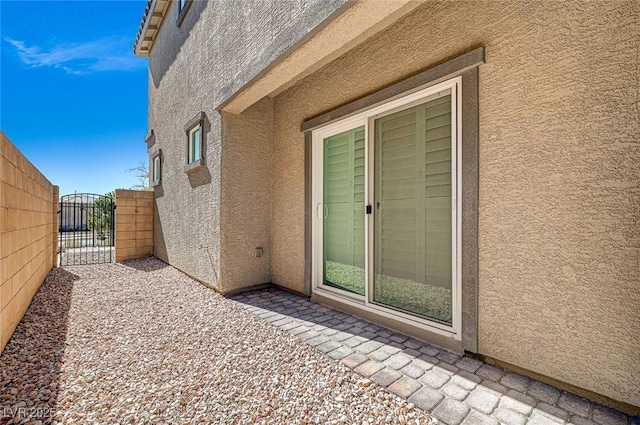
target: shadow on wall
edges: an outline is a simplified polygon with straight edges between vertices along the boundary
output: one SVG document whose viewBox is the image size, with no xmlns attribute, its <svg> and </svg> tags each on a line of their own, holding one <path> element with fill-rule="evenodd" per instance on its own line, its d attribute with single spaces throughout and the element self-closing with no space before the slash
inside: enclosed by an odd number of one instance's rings
<svg viewBox="0 0 640 425">
<path fill-rule="evenodd" d="M 162 185 L 158 185 L 153 188 L 154 194 L 154 198 L 159 198 L 164 196 L 164 190 Z"/>
<path fill-rule="evenodd" d="M 178 14 L 178 2 L 171 2 L 166 16 L 164 25 L 174 26 L 170 32 L 171 41 L 162 45 L 162 53 L 159 55 L 153 55 L 149 57 L 149 67 L 155 89 L 159 87 L 167 71 L 176 59 L 184 43 L 189 36 L 191 31 L 199 19 L 203 11 L 207 6 L 209 2 L 205 1 L 193 1 L 190 7 L 186 12 L 184 19 L 178 28 L 176 25 Z"/>
<path fill-rule="evenodd" d="M 27 415 L 31 414 L 34 420 L 39 420 L 45 423 L 50 422 L 55 414 L 60 383 L 60 371 L 66 344 L 67 325 L 72 296 L 73 284 L 79 277 L 61 268 L 53 268 L 35 295 L 25 315 L 0 356 L 0 380 L 3 388 L 0 400 L 0 423 L 6 423 L 13 419 L 16 424 Z"/>
<path fill-rule="evenodd" d="M 195 188 L 199 186 L 205 185 L 211 183 L 212 177 L 207 167 L 205 161 L 205 165 L 194 170 L 188 172 L 188 176 L 189 182 L 192 188 Z"/>
<path fill-rule="evenodd" d="M 154 238 L 153 253 L 155 257 L 165 262 L 170 263 L 167 253 L 166 244 L 164 237 L 164 233 L 161 219 L 158 213 L 158 208 L 157 204 L 158 200 L 158 194 L 156 191 L 156 199 L 154 199 Z"/>
</svg>

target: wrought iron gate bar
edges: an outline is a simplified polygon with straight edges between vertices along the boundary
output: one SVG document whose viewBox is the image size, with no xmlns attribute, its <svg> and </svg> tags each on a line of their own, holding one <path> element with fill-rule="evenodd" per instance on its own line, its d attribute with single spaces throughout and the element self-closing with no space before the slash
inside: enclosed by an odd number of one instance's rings
<svg viewBox="0 0 640 425">
<path fill-rule="evenodd" d="M 59 245 L 58 249 L 60 257 L 60 266 L 108 263 L 114 261 L 115 211 L 115 202 L 113 194 L 101 195 L 86 193 L 77 193 L 62 196 L 60 201 L 59 218 Z"/>
</svg>

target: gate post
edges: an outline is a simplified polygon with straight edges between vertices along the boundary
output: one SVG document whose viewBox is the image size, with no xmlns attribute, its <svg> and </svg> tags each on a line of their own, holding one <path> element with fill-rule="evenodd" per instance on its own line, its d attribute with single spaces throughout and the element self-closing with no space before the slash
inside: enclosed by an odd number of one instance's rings
<svg viewBox="0 0 640 425">
<path fill-rule="evenodd" d="M 53 242 L 52 240 L 52 267 L 57 267 L 59 259 L 59 230 L 60 226 L 59 203 L 59 186 L 55 185 L 53 186 L 52 201 L 52 230 L 51 228 Z"/>
<path fill-rule="evenodd" d="M 118 189 L 115 192 L 116 203 L 115 216 L 115 252 L 116 262 L 121 262 L 125 260 L 146 257 L 153 255 L 153 225 L 154 191 L 142 191 Z"/>
</svg>

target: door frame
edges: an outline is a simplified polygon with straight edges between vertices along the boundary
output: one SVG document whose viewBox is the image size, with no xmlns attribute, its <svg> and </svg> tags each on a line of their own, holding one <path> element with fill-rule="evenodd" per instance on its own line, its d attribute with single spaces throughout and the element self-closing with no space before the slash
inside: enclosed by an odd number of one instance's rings
<svg viewBox="0 0 640 425">
<path fill-rule="evenodd" d="M 312 234 L 311 249 L 311 275 L 312 291 L 321 295 L 407 323 L 424 327 L 429 330 L 458 340 L 462 340 L 462 282 L 461 278 L 462 248 L 462 82 L 462 76 L 458 76 L 407 95 L 402 96 L 340 120 L 314 129 L 311 138 L 311 207 Z M 431 98 L 436 98 L 440 92 L 451 90 L 452 108 L 452 117 L 455 121 L 452 125 L 452 325 L 448 325 L 384 306 L 373 301 L 373 257 L 374 214 L 367 214 L 365 237 L 365 295 L 362 296 L 328 286 L 323 284 L 323 219 L 323 142 L 326 137 L 364 125 L 366 137 L 365 145 L 365 205 L 372 205 L 373 195 L 373 181 L 374 141 L 374 119 L 427 101 Z"/>
</svg>

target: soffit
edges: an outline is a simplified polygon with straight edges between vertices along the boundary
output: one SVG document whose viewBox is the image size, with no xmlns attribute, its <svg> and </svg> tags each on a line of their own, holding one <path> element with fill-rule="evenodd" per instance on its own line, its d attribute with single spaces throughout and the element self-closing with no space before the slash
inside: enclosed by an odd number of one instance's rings
<svg viewBox="0 0 640 425">
<path fill-rule="evenodd" d="M 136 55 L 142 57 L 147 57 L 152 47 L 161 25 L 166 15 L 169 8 L 170 0 L 148 0 L 136 37 L 133 48 Z"/>
</svg>

